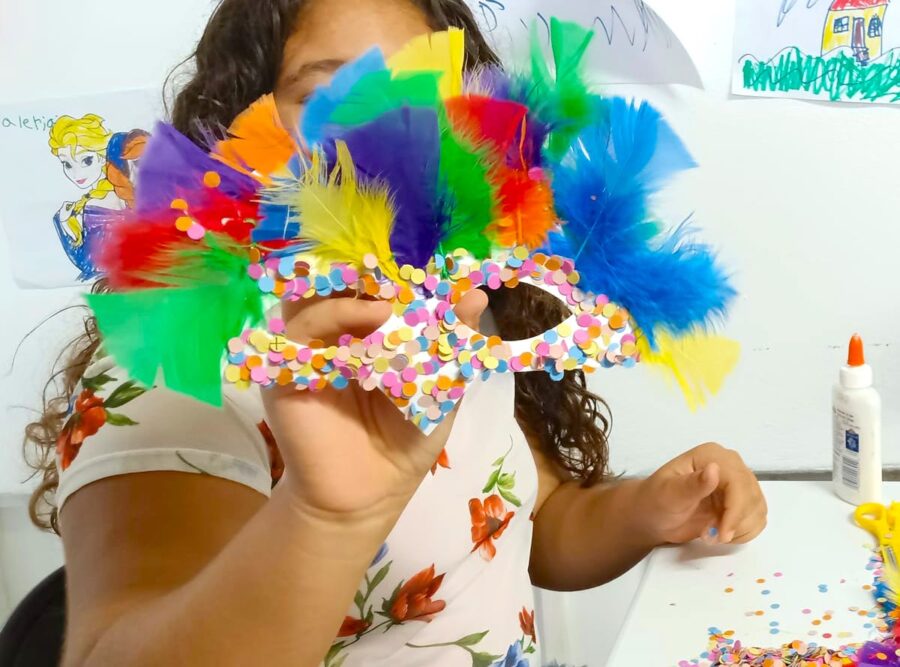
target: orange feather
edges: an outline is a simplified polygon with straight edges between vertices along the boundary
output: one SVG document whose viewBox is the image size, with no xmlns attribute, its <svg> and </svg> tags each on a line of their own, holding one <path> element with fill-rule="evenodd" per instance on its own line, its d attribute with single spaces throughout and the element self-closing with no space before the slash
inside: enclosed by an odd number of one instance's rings
<svg viewBox="0 0 900 667">
<path fill-rule="evenodd" d="M 213 157 L 242 173 L 252 176 L 265 185 L 270 185 L 272 181 L 271 176 L 286 165 L 299 150 L 298 145 L 281 123 L 273 95 L 269 94 L 261 98 L 236 118 L 228 131 L 228 137 L 217 144 L 213 151 Z"/>
<path fill-rule="evenodd" d="M 545 244 L 548 234 L 559 223 L 555 211 L 552 189 L 543 174 L 531 173 L 502 166 L 493 169 L 491 176 L 498 186 L 501 216 L 493 225 L 493 231 L 501 245 L 511 247 L 523 245 L 535 250 Z"/>
</svg>

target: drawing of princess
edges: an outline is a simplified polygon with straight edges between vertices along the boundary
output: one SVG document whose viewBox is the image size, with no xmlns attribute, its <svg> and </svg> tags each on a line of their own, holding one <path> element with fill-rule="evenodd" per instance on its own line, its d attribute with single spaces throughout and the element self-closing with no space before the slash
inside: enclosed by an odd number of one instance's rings
<svg viewBox="0 0 900 667">
<path fill-rule="evenodd" d="M 80 270 L 79 280 L 86 281 L 96 277 L 97 271 L 91 256 L 91 248 L 114 212 L 133 206 L 135 180 L 148 135 L 142 130 L 114 134 L 105 128 L 103 118 L 95 114 L 88 114 L 80 118 L 61 116 L 50 130 L 49 143 L 52 154 L 57 157 L 67 178 L 84 193 L 77 201 L 65 201 L 54 216 L 54 225 L 67 258 Z"/>
</svg>

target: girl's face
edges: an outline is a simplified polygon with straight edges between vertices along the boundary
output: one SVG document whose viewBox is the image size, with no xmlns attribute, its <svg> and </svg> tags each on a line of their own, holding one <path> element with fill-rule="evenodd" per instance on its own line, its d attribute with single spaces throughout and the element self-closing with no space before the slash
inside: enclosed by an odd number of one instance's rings
<svg viewBox="0 0 900 667">
<path fill-rule="evenodd" d="M 379 46 L 388 58 L 413 38 L 431 31 L 424 14 L 409 2 L 402 0 L 358 0 L 340 3 L 313 0 L 302 9 L 297 31 L 290 38 L 285 47 L 279 79 L 274 92 L 282 121 L 286 128 L 296 128 L 306 100 L 318 86 L 328 83 L 335 71 L 344 64 L 357 58 L 375 46 Z"/>
<path fill-rule="evenodd" d="M 101 179 L 106 159 L 102 154 L 96 152 L 76 149 L 70 146 L 62 147 L 57 156 L 68 179 L 79 188 L 84 190 L 89 189 Z"/>
</svg>

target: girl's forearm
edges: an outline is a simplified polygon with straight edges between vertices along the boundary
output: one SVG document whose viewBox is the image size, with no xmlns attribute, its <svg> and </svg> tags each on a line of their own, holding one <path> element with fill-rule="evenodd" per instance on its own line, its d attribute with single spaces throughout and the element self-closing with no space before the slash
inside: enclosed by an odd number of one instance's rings
<svg viewBox="0 0 900 667">
<path fill-rule="evenodd" d="M 402 511 L 402 507 L 373 508 L 367 516 L 341 520 L 299 508 L 286 488 L 279 487 L 273 496 L 222 551 L 193 579 L 170 593 L 129 610 L 105 631 L 86 659 L 66 663 L 88 667 L 113 665 L 128 666 L 189 665 L 193 667 L 258 664 L 271 666 L 312 667 L 319 665 L 334 639 L 370 562 Z"/>
<path fill-rule="evenodd" d="M 530 568 L 533 584 L 551 590 L 581 590 L 601 585 L 621 576 L 639 562 L 657 545 L 634 515 L 637 495 L 641 493 L 641 481 L 629 480 L 585 489 L 577 482 L 568 482 L 557 488 L 541 508 L 535 519 Z"/>
</svg>

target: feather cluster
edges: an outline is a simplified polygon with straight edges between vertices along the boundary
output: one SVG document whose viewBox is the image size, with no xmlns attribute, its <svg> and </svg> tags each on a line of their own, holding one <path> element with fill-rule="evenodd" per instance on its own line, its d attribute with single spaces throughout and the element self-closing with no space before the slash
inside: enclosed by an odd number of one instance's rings
<svg viewBox="0 0 900 667">
<path fill-rule="evenodd" d="M 226 137 L 203 151 L 166 124 L 158 127 L 142 164 L 136 210 L 109 230 L 98 253 L 115 293 L 89 298 L 111 353 L 139 379 L 152 384 L 160 370 L 169 386 L 214 403 L 225 342 L 262 317 L 262 298 L 247 268 L 269 257 L 303 254 L 320 267 L 341 264 L 362 269 L 374 256 L 383 277 L 400 283 L 403 266 L 435 271 L 435 258 L 461 249 L 479 260 L 520 246 L 573 258 L 582 278 L 581 288 L 605 295 L 628 310 L 640 332 L 644 359 L 667 369 L 695 404 L 716 389 L 736 358 L 735 346 L 708 333 L 736 294 L 710 248 L 697 241 L 686 223 L 667 231 L 652 217 L 651 196 L 673 176 L 695 164 L 662 115 L 648 105 L 601 97 L 587 86 L 583 63 L 594 34 L 578 25 L 553 21 L 549 59 L 535 33 L 530 64 L 518 72 L 495 67 L 465 72 L 465 33 L 456 29 L 419 38 L 388 60 L 376 49 L 344 67 L 309 99 L 298 131 L 283 127 L 272 96 L 261 99 L 235 120 Z"/>
</svg>

